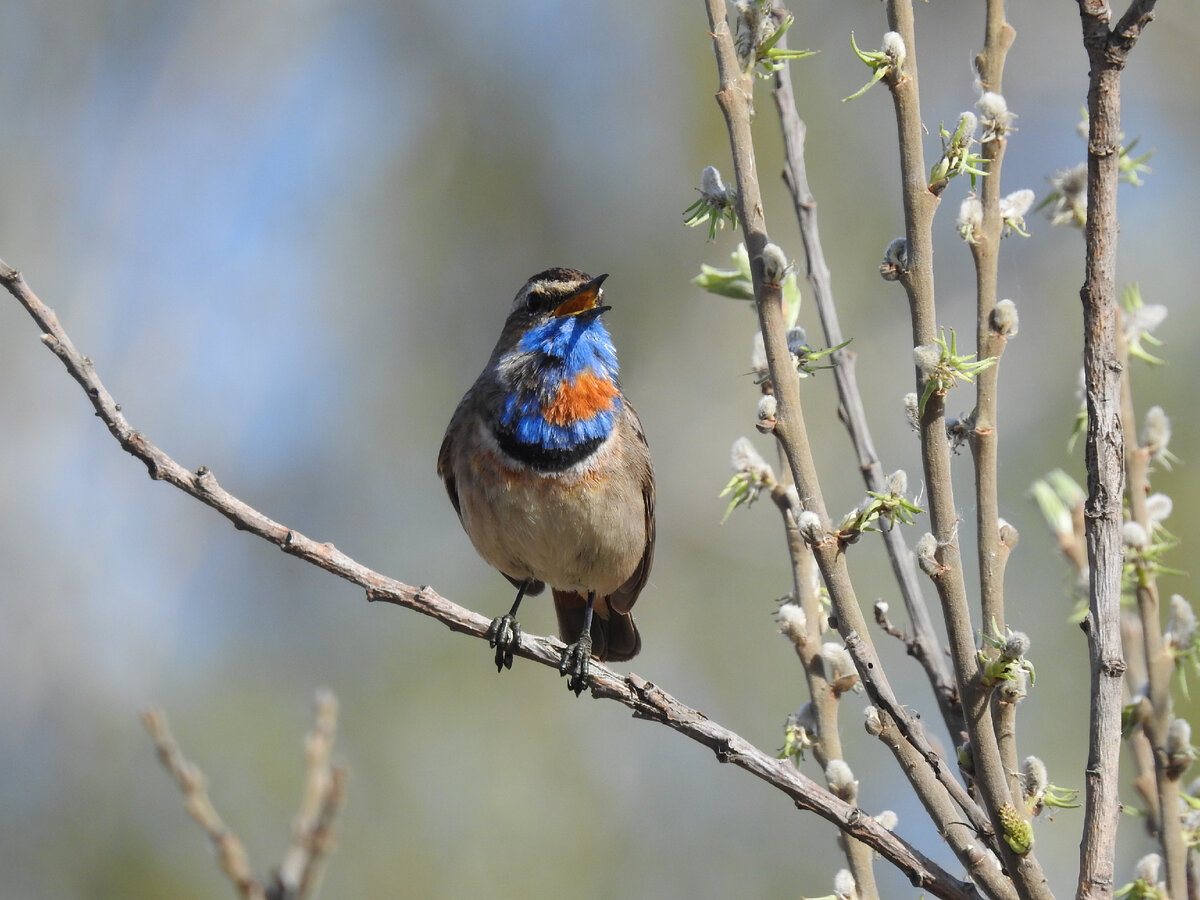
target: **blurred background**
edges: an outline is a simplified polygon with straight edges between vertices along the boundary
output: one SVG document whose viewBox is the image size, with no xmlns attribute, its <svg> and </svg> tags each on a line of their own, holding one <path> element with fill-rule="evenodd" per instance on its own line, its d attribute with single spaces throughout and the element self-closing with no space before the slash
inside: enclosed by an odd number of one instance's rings
<svg viewBox="0 0 1200 900">
<path fill-rule="evenodd" d="M 186 467 L 210 466 L 223 486 L 271 516 L 384 572 L 495 616 L 511 603 L 510 586 L 473 554 L 433 470 L 449 413 L 486 360 L 514 293 L 531 273 L 556 264 L 611 274 L 605 289 L 625 386 L 645 422 L 658 470 L 658 558 L 637 610 L 645 648 L 631 668 L 771 752 L 781 746 L 783 719 L 806 699 L 801 671 L 771 617 L 790 582 L 777 515 L 767 502 L 721 522 L 730 443 L 745 433 L 773 460 L 771 441 L 753 433 L 757 392 L 746 372 L 755 321 L 748 305 L 705 295 L 688 283 L 702 262 L 725 266 L 738 239 L 681 226 L 705 164 L 731 172 L 703 4 L 304 0 L 167 4 L 105 0 L 63 10 L 58 4 L 0 2 L 0 253 L 54 309 L 136 427 Z M 553 672 L 521 661 L 498 677 L 488 648 L 352 588 L 233 529 L 210 509 L 159 483 L 115 444 L 20 307 L 5 294 L 0 316 L 0 895 L 17 900 L 78 897 L 203 898 L 232 895 L 136 720 L 144 703 L 163 704 L 186 753 L 207 772 L 215 802 L 262 872 L 279 861 L 298 797 L 313 690 L 329 685 L 343 704 L 337 756 L 354 770 L 338 848 L 323 897 L 799 896 L 829 894 L 836 857 L 832 828 L 670 730 L 634 721 L 622 706 L 573 699 Z M 1085 637 L 1070 622 L 1069 576 L 1027 495 L 1031 480 L 1060 465 L 1082 477 L 1082 447 L 1065 450 L 1077 403 L 1082 237 L 1030 214 L 1031 237 L 1005 240 L 1000 293 L 1018 304 L 1022 328 L 1004 356 L 1000 424 L 1002 513 L 1024 536 L 1008 572 L 1010 623 L 1031 633 L 1038 684 L 1024 705 L 1020 751 L 1042 755 L 1056 784 L 1082 788 L 1088 711 Z M 885 469 L 905 468 L 919 490 L 919 457 L 900 402 L 911 386 L 910 329 L 902 290 L 876 274 L 884 246 L 902 230 L 891 103 L 882 87 L 842 104 L 870 75 L 848 46 L 876 47 L 887 25 L 877 2 L 800 6 L 790 45 L 822 51 L 793 67 L 826 253 Z M 1193 5 L 1167 4 L 1138 46 L 1125 78 L 1124 128 L 1155 153 L 1145 188 L 1122 188 L 1119 281 L 1170 307 L 1162 369 L 1135 368 L 1138 409 L 1157 403 L 1174 415 L 1176 467 L 1153 482 L 1177 501 L 1168 527 L 1185 542 L 1168 563 L 1186 570 L 1199 540 L 1200 427 L 1191 412 L 1198 321 L 1193 275 L 1200 20 Z M 1047 176 L 1084 159 L 1076 128 L 1088 72 L 1074 4 L 1015 4 L 1005 95 L 1018 117 L 1004 166 L 1004 189 L 1048 192 Z M 976 101 L 971 62 L 983 36 L 981 5 L 934 1 L 916 9 L 927 159 L 936 159 L 937 129 Z M 882 748 L 861 736 L 861 698 L 849 697 L 842 712 L 864 808 L 899 812 L 899 831 L 956 872 Z M 862 496 L 827 375 L 803 383 L 808 421 L 831 512 L 847 512 Z M 967 184 L 952 183 L 937 221 L 939 321 L 972 335 L 973 271 L 953 221 Z M 771 236 L 804 266 L 769 98 L 761 93 L 756 131 Z M 1064 896 L 1074 883 L 1081 813 L 1066 810 L 1038 828 L 1039 853 Z M 878 541 L 864 540 L 851 554 L 859 596 L 898 601 Z M 931 693 L 895 641 L 879 638 L 894 683 L 933 726 Z M 957 457 L 964 549 L 971 546 L 970 456 Z M 1124 823 L 1119 873 L 1149 848 L 1135 820 Z M 529 602 L 521 621 L 533 633 L 553 631 L 549 603 Z M 916 895 L 884 864 L 885 896 Z M 806 300 L 800 319 L 817 343 L 816 315 Z M 1168 577 L 1165 595 L 1195 585 Z"/>
</svg>

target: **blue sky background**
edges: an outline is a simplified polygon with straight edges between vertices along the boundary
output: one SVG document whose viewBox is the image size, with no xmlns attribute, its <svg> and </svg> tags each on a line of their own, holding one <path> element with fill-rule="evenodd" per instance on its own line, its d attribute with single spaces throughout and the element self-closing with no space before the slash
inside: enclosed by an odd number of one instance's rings
<svg viewBox="0 0 1200 900">
<path fill-rule="evenodd" d="M 644 418 L 658 468 L 659 538 L 655 572 L 638 608 L 646 649 L 630 667 L 770 751 L 781 745 L 783 719 L 804 701 L 802 673 L 770 617 L 789 580 L 777 520 L 765 503 L 720 525 L 730 443 L 752 429 L 757 393 L 746 374 L 754 320 L 746 306 L 703 295 L 688 282 L 702 262 L 724 265 L 737 240 L 680 226 L 704 164 L 730 170 L 706 21 L 701 4 L 408 2 L 155 3 L 103 0 L 64 16 L 57 5 L 0 2 L 0 252 L 51 306 L 137 428 L 186 467 L 209 466 L 225 487 L 272 517 L 409 583 L 424 583 L 490 616 L 508 607 L 510 588 L 473 555 L 432 469 L 446 420 L 487 357 L 513 294 L 530 274 L 553 264 L 604 272 L 625 387 Z M 666 730 L 633 722 L 620 707 L 572 699 L 551 672 L 527 663 L 498 678 L 487 650 L 412 614 L 363 602 L 362 594 L 233 529 L 210 510 L 157 482 L 117 447 L 13 300 L 0 311 L 0 796 L 0 892 L 7 898 L 219 896 L 227 889 L 136 721 L 142 704 L 160 702 L 261 871 L 278 862 L 297 795 L 312 691 L 328 684 L 343 700 L 340 757 L 353 768 L 350 799 L 324 897 L 827 895 L 836 844 L 831 829 Z M 1076 406 L 1082 239 L 1032 215 L 1032 238 L 1006 240 L 1000 290 L 1022 313 L 1001 374 L 1002 512 L 1023 534 L 1007 579 L 1014 626 L 1031 632 L 1039 682 L 1024 708 L 1021 751 L 1045 756 L 1055 783 L 1081 787 L 1087 710 L 1084 639 L 1068 619 L 1067 576 L 1025 492 L 1049 468 L 1082 466 L 1064 447 Z M 882 88 L 842 104 L 869 76 L 848 45 L 875 46 L 886 26 L 877 2 L 798 6 L 791 44 L 821 50 L 794 70 L 826 252 L 884 465 L 919 483 L 919 457 L 899 404 L 912 379 L 903 293 L 876 275 L 883 248 L 901 230 L 891 104 Z M 1138 406 L 1165 405 L 1183 464 L 1154 482 L 1174 497 L 1180 569 L 1199 536 L 1193 384 L 1197 318 L 1194 267 L 1200 18 L 1190 4 L 1163 4 L 1125 76 L 1125 131 L 1156 150 L 1146 187 L 1123 191 L 1119 280 L 1170 306 L 1163 370 L 1136 370 Z M 1047 176 L 1084 158 L 1075 128 L 1087 73 L 1073 4 L 1018 4 L 1004 92 L 1018 117 L 1003 171 L 1005 190 L 1047 191 Z M 975 102 L 970 64 L 982 33 L 979 4 L 918 3 L 918 53 L 930 158 L 938 126 Z M 848 699 L 842 715 L 866 809 L 897 808 L 904 837 L 933 848 L 931 832 L 880 748 L 858 737 L 862 701 Z M 861 497 L 828 377 L 802 385 L 830 509 L 848 511 Z M 974 273 L 952 223 L 966 185 L 951 185 L 936 222 L 939 320 L 971 334 Z M 802 253 L 781 181 L 778 130 L 763 92 L 756 129 L 771 235 L 792 257 Z M 1040 855 L 1064 895 L 1073 882 L 1080 815 L 1066 811 L 1038 829 Z M 851 559 L 860 596 L 893 595 L 881 548 L 864 540 Z M 898 646 L 880 643 L 907 703 L 930 714 L 933 700 Z M 956 460 L 964 541 L 971 539 L 970 458 Z M 548 607 L 530 603 L 522 623 L 533 633 L 553 630 Z M 1147 850 L 1134 823 L 1122 835 L 1123 866 Z M 886 896 L 906 896 L 906 882 L 881 867 Z M 800 321 L 820 334 L 807 303 Z"/>
</svg>

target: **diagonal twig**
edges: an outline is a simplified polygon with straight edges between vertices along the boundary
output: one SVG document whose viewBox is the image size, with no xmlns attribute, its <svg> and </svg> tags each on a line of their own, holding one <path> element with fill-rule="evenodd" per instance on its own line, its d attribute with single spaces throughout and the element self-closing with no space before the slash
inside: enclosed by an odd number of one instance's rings
<svg viewBox="0 0 1200 900">
<path fill-rule="evenodd" d="M 283 550 L 365 589 L 368 599 L 394 603 L 435 619 L 454 631 L 486 640 L 490 620 L 441 596 L 429 586 L 412 586 L 373 571 L 327 543 L 320 543 L 275 521 L 221 488 L 209 470 L 188 471 L 132 427 L 97 375 L 91 361 L 78 352 L 52 310 L 31 291 L 19 271 L 0 261 L 0 283 L 22 304 L 44 332 L 42 339 L 85 391 L 100 418 L 123 448 L 144 463 L 153 479 L 164 480 L 221 513 L 240 530 L 246 530 L 273 543 Z M 861 810 L 841 800 L 797 770 L 789 760 L 779 760 L 633 673 L 624 677 L 595 662 L 591 668 L 591 692 L 594 697 L 616 700 L 632 710 L 635 717 L 656 721 L 713 750 L 719 761 L 733 763 L 781 791 L 801 809 L 816 813 L 848 835 L 870 846 L 905 873 L 914 885 L 946 900 L 979 900 L 976 887 L 955 877 Z M 553 638 L 524 634 L 516 654 L 557 670 L 563 645 Z"/>
<path fill-rule="evenodd" d="M 150 707 L 141 712 L 141 721 L 154 741 L 160 761 L 176 781 L 184 797 L 184 805 L 187 812 L 202 828 L 212 844 L 223 872 L 235 886 L 243 900 L 268 900 L 263 885 L 251 869 L 244 845 L 222 820 L 208 796 L 206 780 L 199 768 L 185 757 L 178 743 L 170 731 L 165 715 L 160 708 Z"/>
</svg>

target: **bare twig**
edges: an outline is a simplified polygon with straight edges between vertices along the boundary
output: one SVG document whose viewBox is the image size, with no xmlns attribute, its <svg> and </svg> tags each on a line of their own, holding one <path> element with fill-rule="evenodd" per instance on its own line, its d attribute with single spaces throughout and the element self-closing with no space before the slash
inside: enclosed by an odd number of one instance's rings
<svg viewBox="0 0 1200 900">
<path fill-rule="evenodd" d="M 165 714 L 160 709 L 152 707 L 141 712 L 142 722 L 154 741 L 160 761 L 176 781 L 184 797 L 184 805 L 187 812 L 203 829 L 213 846 L 222 870 L 245 900 L 268 900 L 263 885 L 253 873 L 243 844 L 223 821 L 213 806 L 206 790 L 206 779 L 197 766 L 185 758 L 181 749 L 169 729 Z"/>
<path fill-rule="evenodd" d="M 0 282 L 24 306 L 45 333 L 43 339 L 85 390 L 99 416 L 125 450 L 144 462 L 153 478 L 165 480 L 218 511 L 238 527 L 271 541 L 282 549 L 365 589 L 368 599 L 394 603 L 431 617 L 453 630 L 484 640 L 491 621 L 439 595 L 430 587 L 413 587 L 375 572 L 327 544 L 321 544 L 274 521 L 219 487 L 207 469 L 193 474 L 132 429 L 95 372 L 93 365 L 77 351 L 55 315 L 28 287 L 18 271 L 0 261 Z M 633 673 L 623 677 L 594 662 L 590 675 L 592 696 L 616 700 L 633 710 L 635 717 L 657 721 L 713 750 L 720 761 L 733 763 L 785 793 L 799 808 L 816 813 L 885 857 L 915 884 L 935 896 L 955 900 L 978 900 L 979 895 L 973 885 L 959 880 L 871 818 L 799 773 L 790 761 L 776 759 Z M 556 670 L 561 660 L 562 643 L 555 639 L 525 633 L 516 654 Z"/>
<path fill-rule="evenodd" d="M 1115 269 L 1118 226 L 1116 206 L 1120 144 L 1120 74 L 1140 31 L 1153 15 L 1154 0 L 1134 0 L 1114 31 L 1110 31 L 1111 11 L 1106 0 L 1080 0 L 1081 28 L 1089 62 L 1088 206 L 1086 228 L 1085 282 L 1081 290 L 1084 318 L 1084 369 L 1088 420 L 1086 453 L 1088 477 L 1088 498 L 1085 511 L 1089 570 L 1089 640 L 1091 691 L 1088 762 L 1085 783 L 1085 807 L 1077 898 L 1110 898 L 1114 890 L 1114 860 L 1118 811 L 1118 759 L 1121 731 L 1122 677 L 1125 667 L 1120 637 L 1120 600 L 1123 557 L 1121 539 L 1124 454 L 1120 415 L 1120 362 L 1117 351 Z M 1170 891 L 1184 890 L 1178 882 Z"/>
<path fill-rule="evenodd" d="M 290 842 L 268 892 L 268 900 L 302 900 L 315 896 L 319 888 L 324 864 L 335 845 L 334 822 L 345 800 L 345 786 L 348 773 L 345 767 L 331 765 L 330 760 L 337 727 L 338 705 L 336 696 L 329 689 L 322 689 L 315 694 L 315 725 L 305 739 L 306 773 L 299 809 L 292 822 Z"/>
</svg>

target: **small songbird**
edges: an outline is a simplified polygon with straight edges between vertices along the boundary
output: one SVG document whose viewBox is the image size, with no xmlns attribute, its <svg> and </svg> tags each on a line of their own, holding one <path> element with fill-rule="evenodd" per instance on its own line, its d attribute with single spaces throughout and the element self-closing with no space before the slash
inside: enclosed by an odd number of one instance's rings
<svg viewBox="0 0 1200 900">
<path fill-rule="evenodd" d="M 500 337 L 483 372 L 456 407 L 440 449 L 437 468 L 462 525 L 478 553 L 518 589 L 510 612 L 493 620 L 488 635 L 499 670 L 510 666 L 522 635 L 516 616 L 522 598 L 552 587 L 561 638 L 567 643 L 559 669 L 577 696 L 587 685 L 590 656 L 622 662 L 637 655 L 642 643 L 630 611 L 646 583 L 651 566 L 655 540 L 655 486 L 651 459 L 639 417 L 620 389 L 615 348 L 600 316 L 611 307 L 601 305 L 603 274 L 595 278 L 572 268 L 552 268 L 534 275 L 517 293 Z"/>
</svg>

